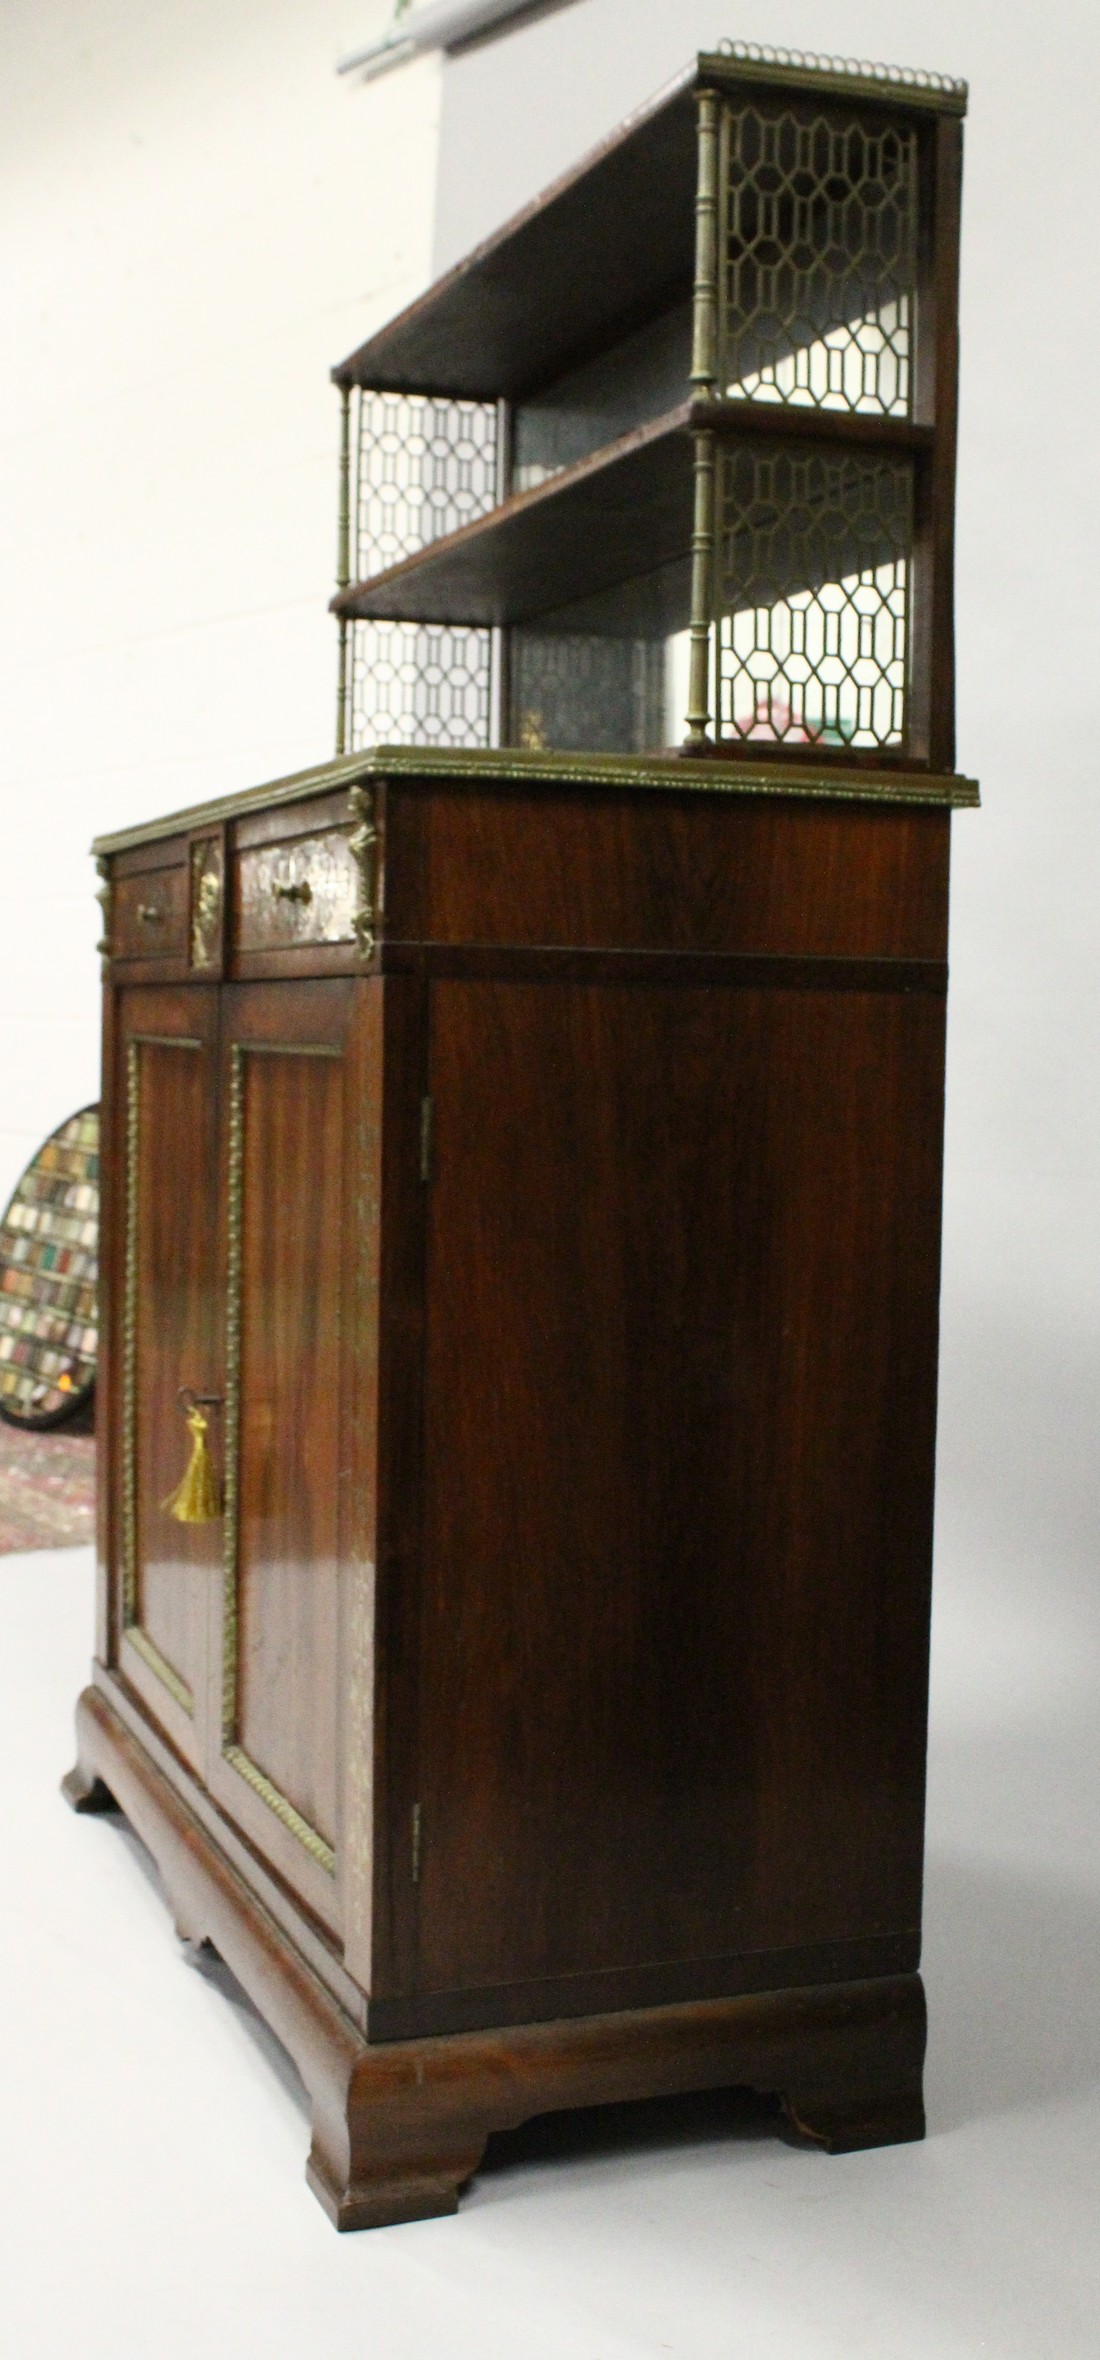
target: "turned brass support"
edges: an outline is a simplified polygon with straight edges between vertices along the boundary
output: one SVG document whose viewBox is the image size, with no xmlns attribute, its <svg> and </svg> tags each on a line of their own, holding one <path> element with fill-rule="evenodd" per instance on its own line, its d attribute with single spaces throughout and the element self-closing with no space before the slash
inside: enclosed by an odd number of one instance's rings
<svg viewBox="0 0 1100 2360">
<path fill-rule="evenodd" d="M 698 401 L 713 400 L 717 389 L 719 326 L 719 220 L 721 102 L 717 93 L 703 90 L 698 99 L 698 173 L 696 207 L 696 246 L 691 383 Z M 716 439 L 711 431 L 696 432 L 695 452 L 689 690 L 686 751 L 702 751 L 709 747 L 711 644 L 714 614 L 715 498 Z"/>
<path fill-rule="evenodd" d="M 695 492 L 692 549 L 692 599 L 690 637 L 689 693 L 686 750 L 704 750 L 712 744 L 709 734 L 712 622 L 714 607 L 715 491 L 716 439 L 712 432 L 702 431 L 695 436 Z"/>
<path fill-rule="evenodd" d="M 691 383 L 699 400 L 714 397 L 718 376 L 719 246 L 718 224 L 720 173 L 721 101 L 716 93 L 704 90 L 698 98 L 698 151 L 696 211 L 696 235 Z"/>
<path fill-rule="evenodd" d="M 341 389 L 341 428 L 338 528 L 337 587 L 341 592 L 348 587 L 350 576 L 350 418 L 351 388 L 345 384 Z M 336 737 L 336 755 L 341 757 L 347 750 L 348 726 L 348 657 L 349 625 L 345 616 L 339 618 L 339 648 Z"/>
</svg>

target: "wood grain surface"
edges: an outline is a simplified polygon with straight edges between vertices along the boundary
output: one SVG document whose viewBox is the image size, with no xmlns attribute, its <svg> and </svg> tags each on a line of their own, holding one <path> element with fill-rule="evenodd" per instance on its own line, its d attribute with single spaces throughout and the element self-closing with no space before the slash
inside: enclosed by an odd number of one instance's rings
<svg viewBox="0 0 1100 2360">
<path fill-rule="evenodd" d="M 782 2091 L 791 2122 L 832 2146 L 919 2135 L 920 1909 L 942 1141 L 948 821 L 942 813 L 685 793 L 401 778 L 388 787 L 381 968 L 326 975 L 334 945 L 252 954 L 229 938 L 224 984 L 107 987 L 109 1502 L 103 1529 L 106 1650 L 69 1798 L 91 1807 L 115 1779 L 162 1860 L 181 1928 L 223 1942 L 273 2024 L 300 2039 L 318 2109 L 311 2183 L 341 2226 L 451 2209 L 490 2129 L 538 2106 L 737 2077 Z M 172 1527 L 159 1505 L 183 1470 L 178 1384 L 225 1393 L 234 1320 L 240 1343 L 236 1529 Z M 194 1694 L 187 1714 L 118 1622 L 125 1567 L 126 1274 L 133 1254 L 137 1594 L 143 1631 Z M 225 860 L 316 835 L 307 806 L 228 823 Z M 295 975 L 244 981 L 238 962 L 271 955 L 298 961 Z M 139 1077 L 136 1133 L 126 1131 L 132 1059 Z M 404 2074 L 435 2076 L 408 2111 Z"/>
<path fill-rule="evenodd" d="M 918 1925 L 936 1321 L 943 1003 L 890 996 L 441 984 L 431 994 L 431 1086 L 436 1119 L 428 1231 L 424 1568 L 419 1706 L 422 1869 L 418 1985 L 428 1992 L 911 1932 Z"/>
<path fill-rule="evenodd" d="M 491 944 L 856 958 L 945 959 L 949 817 L 935 812 L 879 811 L 824 802 L 792 808 L 775 801 L 670 793 L 648 796 L 548 788 L 532 792 L 405 784 L 389 789 L 386 943 Z"/>
</svg>

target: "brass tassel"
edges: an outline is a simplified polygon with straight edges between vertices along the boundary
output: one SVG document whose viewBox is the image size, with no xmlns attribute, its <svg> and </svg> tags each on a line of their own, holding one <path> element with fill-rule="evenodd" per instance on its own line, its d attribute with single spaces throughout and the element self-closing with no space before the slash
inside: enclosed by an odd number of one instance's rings
<svg viewBox="0 0 1100 2360">
<path fill-rule="evenodd" d="M 197 1407 L 186 1413 L 186 1422 L 192 1437 L 192 1451 L 190 1461 L 180 1484 L 163 1503 L 164 1510 L 182 1524 L 202 1524 L 217 1519 L 222 1512 L 214 1472 L 207 1445 L 208 1420 Z"/>
</svg>

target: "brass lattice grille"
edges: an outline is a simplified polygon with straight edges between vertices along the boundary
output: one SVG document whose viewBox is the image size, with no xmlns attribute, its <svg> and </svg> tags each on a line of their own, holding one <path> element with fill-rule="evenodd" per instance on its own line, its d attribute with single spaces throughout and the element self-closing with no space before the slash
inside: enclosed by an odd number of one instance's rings
<svg viewBox="0 0 1100 2360">
<path fill-rule="evenodd" d="M 492 683 L 491 633 L 484 628 L 391 622 L 359 621 L 352 625 L 349 752 L 382 743 L 483 749 L 489 745 Z"/>
<path fill-rule="evenodd" d="M 665 651 L 662 641 L 634 637 L 540 631 L 536 628 L 513 630 L 511 641 L 511 742 L 529 750 L 652 751 L 665 743 Z"/>
<path fill-rule="evenodd" d="M 361 390 L 358 397 L 353 553 L 355 577 L 363 580 L 415 554 L 435 540 L 485 515 L 497 502 L 497 430 L 494 404 Z"/>
<path fill-rule="evenodd" d="M 885 748 L 905 745 L 908 679 L 908 591 L 912 545 L 913 485 L 911 463 L 905 459 L 753 444 L 726 448 L 719 457 L 717 688 L 720 737 Z"/>
<path fill-rule="evenodd" d="M 907 415 L 911 406 L 911 357 L 917 250 L 917 132 L 902 123 L 862 121 L 832 110 L 828 115 L 739 104 L 725 112 L 725 205 L 722 304 L 724 320 L 722 387 L 730 396 L 889 415 Z"/>
</svg>

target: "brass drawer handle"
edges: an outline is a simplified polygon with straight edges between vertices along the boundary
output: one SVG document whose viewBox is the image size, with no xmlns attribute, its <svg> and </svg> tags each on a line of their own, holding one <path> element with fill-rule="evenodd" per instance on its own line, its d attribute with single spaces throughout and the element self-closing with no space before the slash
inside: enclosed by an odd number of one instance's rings
<svg viewBox="0 0 1100 2360">
<path fill-rule="evenodd" d="M 307 905 L 312 901 L 312 890 L 308 879 L 298 882 L 286 882 L 274 879 L 272 889 L 275 898 L 298 904 Z"/>
<path fill-rule="evenodd" d="M 143 925 L 152 926 L 161 924 L 163 920 L 163 910 L 157 906 L 150 904 L 139 904 L 137 910 L 138 919 Z"/>
</svg>

